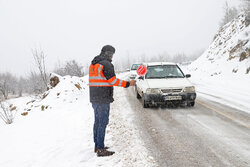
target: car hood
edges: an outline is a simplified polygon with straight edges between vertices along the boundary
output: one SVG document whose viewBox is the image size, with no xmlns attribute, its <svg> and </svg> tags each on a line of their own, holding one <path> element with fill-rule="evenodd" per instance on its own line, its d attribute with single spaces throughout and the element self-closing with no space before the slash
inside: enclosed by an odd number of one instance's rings
<svg viewBox="0 0 250 167">
<path fill-rule="evenodd" d="M 137 75 L 137 74 L 136 70 L 131 70 L 130 73 L 132 75 Z"/>
<path fill-rule="evenodd" d="M 190 81 L 186 78 L 170 78 L 166 79 L 146 79 L 147 85 L 148 83 L 149 88 L 181 88 L 189 86 L 193 86 Z"/>
</svg>

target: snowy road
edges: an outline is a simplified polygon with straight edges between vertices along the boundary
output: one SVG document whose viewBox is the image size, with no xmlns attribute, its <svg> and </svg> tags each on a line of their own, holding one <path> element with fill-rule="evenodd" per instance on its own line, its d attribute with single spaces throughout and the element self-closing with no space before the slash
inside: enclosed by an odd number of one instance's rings
<svg viewBox="0 0 250 167">
<path fill-rule="evenodd" d="M 133 87 L 128 90 L 124 89 L 117 89 L 115 93 L 116 100 L 113 105 L 119 105 L 124 98 L 119 98 L 125 96 L 127 100 L 128 108 L 134 112 L 134 122 L 140 132 L 140 134 L 144 141 L 146 147 L 155 159 L 159 166 L 221 166 L 250 166 L 250 115 L 246 113 L 215 102 L 210 101 L 204 98 L 198 96 L 196 104 L 193 108 L 157 108 L 143 109 L 140 100 L 136 99 Z"/>
</svg>

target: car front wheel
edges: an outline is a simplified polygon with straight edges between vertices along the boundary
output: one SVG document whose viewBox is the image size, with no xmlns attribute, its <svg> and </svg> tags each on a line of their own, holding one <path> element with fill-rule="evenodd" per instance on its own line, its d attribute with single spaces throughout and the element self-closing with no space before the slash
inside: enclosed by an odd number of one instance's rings
<svg viewBox="0 0 250 167">
<path fill-rule="evenodd" d="M 195 101 L 194 101 L 187 103 L 187 106 L 192 107 L 195 105 Z"/>
<path fill-rule="evenodd" d="M 141 99 L 141 97 L 138 92 L 137 87 L 135 87 L 136 98 L 139 99 Z"/>
<path fill-rule="evenodd" d="M 147 103 L 146 103 L 144 95 L 142 97 L 142 104 L 143 108 L 149 108 L 149 104 Z"/>
</svg>

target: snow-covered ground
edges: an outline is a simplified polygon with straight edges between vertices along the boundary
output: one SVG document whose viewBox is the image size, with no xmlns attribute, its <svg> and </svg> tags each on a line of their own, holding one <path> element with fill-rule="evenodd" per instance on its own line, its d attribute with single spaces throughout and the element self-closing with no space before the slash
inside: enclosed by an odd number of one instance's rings
<svg viewBox="0 0 250 167">
<path fill-rule="evenodd" d="M 124 104 L 119 104 L 111 105 L 111 109 L 110 122 L 107 131 L 105 142 L 106 145 L 111 147 L 111 150 L 116 152 L 113 156 L 107 157 L 97 157 L 94 152 L 93 133 L 92 135 L 93 123 L 93 110 L 89 101 L 89 97 L 87 81 L 87 77 L 81 78 L 68 76 L 60 78 L 61 82 L 54 88 L 49 90 L 47 96 L 43 99 L 36 97 L 27 97 L 12 99 L 7 103 L 17 105 L 17 114 L 13 124 L 9 125 L 5 125 L 2 120 L 0 123 L 0 167 L 15 167 L 19 166 L 24 167 L 70 167 L 109 166 L 141 166 L 145 167 L 150 166 L 156 166 L 154 158 L 149 156 L 139 135 L 137 128 L 132 124 L 133 116 L 131 109 L 122 107 L 126 102 L 124 99 Z M 122 95 L 122 88 L 116 88 L 120 98 L 124 98 Z M 23 116 L 20 114 L 27 111 L 29 115 Z M 127 73 L 118 76 L 121 77 Z M 79 85 L 78 88 L 75 84 Z"/>
<path fill-rule="evenodd" d="M 185 74 L 191 74 L 191 78 L 189 79 L 195 86 L 198 98 L 200 96 L 201 96 L 206 98 L 220 103 L 225 104 L 234 108 L 250 113 L 250 75 L 239 75 L 231 73 L 231 74 L 222 75 L 210 76 L 206 76 L 206 73 L 190 71 L 189 70 L 187 66 L 182 66 L 182 68 Z"/>
<path fill-rule="evenodd" d="M 88 77 L 80 78 L 67 76 L 60 78 L 61 82 L 54 88 L 45 93 L 48 95 L 43 99 L 30 96 L 8 100 L 8 103 L 17 106 L 17 114 L 13 124 L 9 125 L 0 122 L 0 167 L 14 167 L 18 166 L 27 167 L 53 167 L 58 166 L 62 167 L 103 166 L 114 166 L 118 167 L 123 166 L 141 166 L 145 167 L 157 166 L 154 158 L 150 156 L 148 151 L 144 145 L 143 140 L 141 140 L 139 128 L 134 124 L 135 120 L 133 111 L 127 103 L 123 88 L 115 88 L 115 95 L 116 103 L 111 105 L 111 109 L 110 122 L 107 131 L 105 142 L 106 145 L 111 147 L 111 150 L 116 152 L 113 156 L 107 157 L 97 157 L 94 152 L 93 133 L 92 135 L 93 123 L 93 110 L 89 101 L 89 95 L 87 81 Z M 191 71 L 192 77 L 189 79 L 195 84 L 198 96 L 202 96 L 240 109 L 246 112 L 250 112 L 250 107 L 249 103 L 250 99 L 249 77 L 244 77 L 237 75 L 226 75 L 210 76 L 204 77 L 204 74 Z M 182 67 L 185 73 L 190 73 L 188 67 Z M 127 72 L 119 75 L 119 79 L 127 76 Z M 24 112 L 29 112 L 25 117 L 20 114 Z"/>
<path fill-rule="evenodd" d="M 238 17 L 222 27 L 216 35 L 213 41 L 208 48 L 198 59 L 187 66 L 183 67 L 184 71 L 193 75 L 190 79 L 195 85 L 199 96 L 203 96 L 212 100 L 222 103 L 226 104 L 233 107 L 244 111 L 250 113 L 250 49 L 250 26 L 247 22 L 246 15 L 247 14 L 241 13 Z"/>
</svg>

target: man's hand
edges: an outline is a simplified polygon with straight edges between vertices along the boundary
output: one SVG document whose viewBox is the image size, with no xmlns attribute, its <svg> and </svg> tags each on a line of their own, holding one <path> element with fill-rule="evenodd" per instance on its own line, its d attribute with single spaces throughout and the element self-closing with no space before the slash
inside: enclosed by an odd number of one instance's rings
<svg viewBox="0 0 250 167">
<path fill-rule="evenodd" d="M 130 86 L 135 86 L 136 80 L 131 80 L 130 82 Z"/>
</svg>

